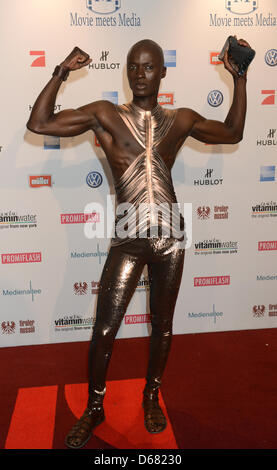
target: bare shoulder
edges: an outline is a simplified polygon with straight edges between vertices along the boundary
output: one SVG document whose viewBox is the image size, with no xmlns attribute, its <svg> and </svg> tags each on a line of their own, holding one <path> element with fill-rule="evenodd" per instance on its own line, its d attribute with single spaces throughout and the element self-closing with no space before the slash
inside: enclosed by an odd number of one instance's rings
<svg viewBox="0 0 277 470">
<path fill-rule="evenodd" d="M 115 112 L 115 106 L 112 102 L 105 100 L 99 100 L 90 103 L 79 108 L 79 109 L 95 115 L 99 113 L 108 113 Z"/>
<path fill-rule="evenodd" d="M 184 107 L 180 107 L 182 108 L 177 108 L 177 117 L 182 120 L 195 121 L 199 115 L 198 113 L 190 108 Z"/>
<path fill-rule="evenodd" d="M 190 132 L 190 131 L 195 123 L 199 120 L 203 119 L 198 113 L 191 109 L 189 108 L 183 107 L 181 108 L 177 108 L 176 111 L 176 124 L 180 129 L 181 130 L 186 133 Z"/>
</svg>

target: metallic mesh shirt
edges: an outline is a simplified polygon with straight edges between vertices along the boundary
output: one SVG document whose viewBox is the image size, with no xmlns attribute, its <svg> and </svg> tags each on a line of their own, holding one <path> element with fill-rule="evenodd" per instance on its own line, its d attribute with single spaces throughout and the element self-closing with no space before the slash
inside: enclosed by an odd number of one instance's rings
<svg viewBox="0 0 277 470">
<path fill-rule="evenodd" d="M 146 111 L 132 103 L 116 106 L 118 112 L 126 125 L 143 150 L 134 160 L 123 174 L 115 183 L 115 188 L 117 200 L 117 205 L 115 223 L 115 236 L 112 240 L 112 245 L 118 245 L 136 238 L 144 238 L 162 236 L 183 239 L 183 218 L 180 213 L 171 177 L 171 173 L 157 149 L 158 146 L 165 137 L 174 121 L 176 114 L 176 110 L 163 109 L 159 104 L 150 111 Z"/>
</svg>

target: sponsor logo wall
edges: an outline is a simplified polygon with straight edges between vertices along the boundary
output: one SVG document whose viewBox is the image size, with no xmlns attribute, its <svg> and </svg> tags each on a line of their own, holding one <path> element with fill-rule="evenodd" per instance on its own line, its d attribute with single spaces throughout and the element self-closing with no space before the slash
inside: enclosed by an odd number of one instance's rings
<svg viewBox="0 0 277 470">
<path fill-rule="evenodd" d="M 92 132 L 69 138 L 37 135 L 26 130 L 26 123 L 36 98 L 51 76 L 54 69 L 76 45 L 88 52 L 93 59 L 89 67 L 71 74 L 58 93 L 55 112 L 78 107 L 93 101 L 105 99 L 117 105 L 131 100 L 126 74 L 126 56 L 130 47 L 140 39 L 151 38 L 160 44 L 164 52 L 167 74 L 162 83 L 158 98 L 160 105 L 168 108 L 189 107 L 208 118 L 225 121 L 232 98 L 233 81 L 217 57 L 227 37 L 233 34 L 248 41 L 256 51 L 256 56 L 249 69 L 247 87 L 248 109 L 243 141 L 235 145 L 208 145 L 189 138 L 180 150 L 172 171 L 173 180 L 180 207 L 191 203 L 192 236 L 191 245 L 187 249 L 183 277 L 174 318 L 174 334 L 267 328 L 277 327 L 276 267 L 277 263 L 276 218 L 276 144 L 277 2 L 270 0 L 165 1 L 131 0 L 62 0 L 58 3 L 14 0 L 8 7 L 1 7 L 0 24 L 4 43 L 9 45 L 9 55 L 3 54 L 1 98 L 2 118 L 0 141 L 0 280 L 0 347 L 90 340 L 94 326 L 100 277 L 108 254 L 110 242 L 109 238 L 86 236 L 94 231 L 101 235 L 100 225 L 110 223 L 108 201 L 113 201 L 114 191 L 111 173 L 101 146 Z M 118 333 L 117 338 L 147 336 L 151 331 L 148 272 L 145 267 Z M 15 58 L 11 73 L 10 56 Z"/>
</svg>

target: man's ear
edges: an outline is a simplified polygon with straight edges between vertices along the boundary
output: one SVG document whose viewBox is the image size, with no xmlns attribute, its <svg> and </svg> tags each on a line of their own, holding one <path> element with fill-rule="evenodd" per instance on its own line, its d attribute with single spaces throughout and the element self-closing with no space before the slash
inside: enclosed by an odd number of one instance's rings
<svg viewBox="0 0 277 470">
<path fill-rule="evenodd" d="M 164 66 L 163 65 L 162 71 L 161 78 L 164 78 L 165 77 L 167 72 L 167 68 Z"/>
</svg>

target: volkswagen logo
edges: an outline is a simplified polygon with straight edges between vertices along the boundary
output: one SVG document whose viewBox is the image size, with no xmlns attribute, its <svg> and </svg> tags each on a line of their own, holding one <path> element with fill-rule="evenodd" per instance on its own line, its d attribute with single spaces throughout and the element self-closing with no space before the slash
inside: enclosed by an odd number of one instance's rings
<svg viewBox="0 0 277 470">
<path fill-rule="evenodd" d="M 96 171 L 91 171 L 87 176 L 86 181 L 89 187 L 95 188 L 99 187 L 102 183 L 103 179 L 100 173 Z"/>
<path fill-rule="evenodd" d="M 276 66 L 277 64 L 277 50 L 275 49 L 271 49 L 267 51 L 265 55 L 265 61 L 267 65 L 272 66 Z"/>
<path fill-rule="evenodd" d="M 221 105 L 223 101 L 223 95 L 220 91 L 216 90 L 212 90 L 208 95 L 207 100 L 209 104 L 213 107 L 217 107 Z"/>
</svg>

